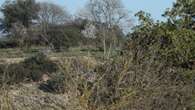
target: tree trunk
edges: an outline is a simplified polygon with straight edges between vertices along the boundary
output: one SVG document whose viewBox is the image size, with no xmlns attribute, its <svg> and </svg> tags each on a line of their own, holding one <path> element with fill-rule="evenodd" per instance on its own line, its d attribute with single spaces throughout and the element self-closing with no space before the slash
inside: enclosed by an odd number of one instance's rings
<svg viewBox="0 0 195 110">
<path fill-rule="evenodd" d="M 104 37 L 103 41 L 104 51 L 104 57 L 106 57 L 106 52 L 107 54 L 106 50 L 107 52 L 106 45 L 106 39 Z"/>
<path fill-rule="evenodd" d="M 112 43 L 111 41 L 110 45 L 107 56 L 107 59 L 109 59 L 112 54 L 112 46 L 113 48 Z"/>
</svg>

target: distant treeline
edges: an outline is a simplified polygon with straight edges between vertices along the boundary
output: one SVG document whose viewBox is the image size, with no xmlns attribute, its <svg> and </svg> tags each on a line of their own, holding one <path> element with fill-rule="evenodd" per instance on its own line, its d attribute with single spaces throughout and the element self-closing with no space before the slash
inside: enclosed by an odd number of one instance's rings
<svg viewBox="0 0 195 110">
<path fill-rule="evenodd" d="M 105 51 L 105 53 L 112 50 L 114 48 L 119 48 L 123 45 L 125 38 L 124 29 L 120 22 L 128 21 L 130 20 L 129 16 L 126 10 L 122 6 L 120 2 L 109 3 L 105 4 L 101 2 L 94 3 L 90 2 L 86 4 L 86 7 L 75 15 L 70 15 L 64 8 L 52 3 L 44 2 L 37 2 L 34 0 L 15 0 L 11 1 L 6 1 L 1 7 L 1 11 L 4 17 L 1 20 L 1 28 L 4 32 L 8 33 L 7 36 L 8 40 L 4 41 L 0 41 L 0 48 L 20 47 L 24 48 L 32 46 L 48 46 L 57 50 L 70 48 L 68 47 L 73 46 L 83 46 L 90 45 Z M 98 6 L 104 7 L 103 10 Z M 97 13 L 93 12 L 100 11 Z M 126 22 L 122 24 L 127 24 Z M 94 8 L 90 7 L 93 6 Z"/>
</svg>

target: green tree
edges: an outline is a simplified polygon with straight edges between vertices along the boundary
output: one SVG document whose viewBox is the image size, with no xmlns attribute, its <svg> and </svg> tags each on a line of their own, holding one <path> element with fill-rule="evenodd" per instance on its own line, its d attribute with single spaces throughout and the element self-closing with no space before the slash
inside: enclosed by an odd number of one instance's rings
<svg viewBox="0 0 195 110">
<path fill-rule="evenodd" d="M 168 17 L 168 20 L 172 22 L 172 24 L 173 24 L 178 27 L 181 28 L 186 28 L 190 29 L 195 28 L 195 0 L 176 0 L 176 2 L 174 3 L 172 8 L 171 9 L 167 9 L 165 13 L 164 14 L 165 17 Z"/>
<path fill-rule="evenodd" d="M 33 20 L 37 18 L 38 17 L 37 15 L 38 9 L 39 11 L 38 4 L 34 1 L 36 0 L 15 0 L 13 1 L 7 0 L 4 4 L 1 9 L 2 14 L 3 12 L 4 18 L 4 24 L 7 31 L 8 31 L 13 27 L 11 26 L 15 23 L 19 23 L 23 25 L 23 26 L 27 28 L 32 24 Z"/>
</svg>

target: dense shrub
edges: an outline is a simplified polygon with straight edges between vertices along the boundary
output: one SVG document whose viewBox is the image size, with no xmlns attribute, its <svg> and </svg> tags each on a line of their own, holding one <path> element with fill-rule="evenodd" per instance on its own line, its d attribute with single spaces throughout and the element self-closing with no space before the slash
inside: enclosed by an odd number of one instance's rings
<svg viewBox="0 0 195 110">
<path fill-rule="evenodd" d="M 50 74 L 58 70 L 58 68 L 56 64 L 52 61 L 49 60 L 46 55 L 42 54 L 43 53 L 38 53 L 38 54 L 27 59 L 21 64 L 24 68 L 29 70 L 28 76 L 29 78 L 30 79 L 34 81 L 39 81 L 42 77 L 43 74 Z"/>
<path fill-rule="evenodd" d="M 61 93 L 68 92 L 74 89 L 75 91 L 73 92 L 78 92 L 81 94 L 83 94 L 85 87 L 91 88 L 96 77 L 96 66 L 98 65 L 95 59 L 91 58 L 86 59 L 83 57 L 81 58 L 79 58 L 65 59 L 63 65 L 60 65 L 60 72 L 56 72 L 55 74 L 50 75 L 50 79 L 47 81 L 42 83 L 39 88 L 44 91 L 46 92 L 57 93 Z"/>
<path fill-rule="evenodd" d="M 1 65 L 0 68 L 1 68 L 0 71 L 1 72 L 0 75 L 0 85 L 5 84 L 11 85 L 13 84 L 17 84 L 21 82 L 24 82 L 28 80 L 27 78 L 28 72 L 29 70 L 24 68 L 24 67 L 19 64 L 11 64 L 9 65 Z"/>
<path fill-rule="evenodd" d="M 5 68 L 4 74 L 5 73 L 3 77 L 4 77 L 5 81 L 4 79 L 4 83 L 9 84 L 14 84 L 26 81 L 27 80 L 28 72 L 29 70 L 25 68 L 19 64 L 12 64 L 8 66 L 6 70 Z"/>
<path fill-rule="evenodd" d="M 66 26 L 50 26 L 47 32 L 47 38 L 49 42 L 47 43 L 51 43 L 53 46 L 55 50 L 60 51 L 62 49 L 66 49 L 70 47 L 71 46 L 78 46 L 82 39 L 82 35 L 79 28 L 73 25 L 68 25 Z"/>
<path fill-rule="evenodd" d="M 100 82 L 97 82 L 97 84 L 94 84 L 93 90 L 90 92 L 92 92 L 90 98 L 89 104 L 93 104 L 91 105 L 94 106 L 98 107 L 103 106 L 110 105 L 117 102 L 118 99 L 119 101 L 120 96 L 118 84 L 119 77 L 120 75 L 121 70 L 122 72 L 123 67 L 119 67 L 121 66 L 116 63 L 117 62 L 113 62 L 111 63 L 107 63 L 97 68 L 96 69 L 98 76 L 98 78 L 96 79 Z M 98 80 L 99 78 L 103 78 L 100 80 Z"/>
<path fill-rule="evenodd" d="M 43 75 L 46 74 L 52 74 L 52 73 L 57 71 L 58 69 L 57 65 L 53 62 L 48 59 L 45 55 L 39 53 L 39 54 L 36 55 L 26 59 L 25 61 L 17 64 L 5 65 L 0 66 L 1 67 L 0 72 L 1 72 L 0 77 L 0 83 L 12 84 L 21 83 L 19 82 L 34 81 L 39 81 L 41 80 Z"/>
<path fill-rule="evenodd" d="M 5 39 L 7 40 L 0 40 L 0 48 L 14 48 L 18 47 L 17 41 L 16 43 L 15 41 L 10 39 Z"/>
<path fill-rule="evenodd" d="M 125 105 L 121 106 L 120 109 L 124 109 L 126 108 L 136 110 L 144 109 L 145 110 L 157 109 L 160 110 L 171 110 L 194 109 L 194 101 L 193 96 L 195 91 L 193 85 L 192 77 L 187 75 L 191 74 L 188 69 L 181 68 L 181 64 L 188 62 L 194 58 L 194 51 L 195 47 L 194 43 L 195 39 L 195 34 L 193 30 L 187 29 L 179 29 L 175 26 L 168 23 L 156 23 L 151 20 L 146 13 L 146 17 L 143 12 L 137 13 L 141 20 L 141 25 L 138 25 L 130 35 L 130 39 L 127 44 L 127 53 L 125 57 L 124 55 L 125 60 L 129 59 L 130 64 L 129 62 L 123 64 L 128 64 L 127 69 L 123 68 L 117 76 L 121 79 L 120 73 L 124 73 L 124 79 L 118 81 L 122 81 L 122 88 L 124 87 L 126 89 L 128 88 L 133 91 L 129 100 Z M 121 95 L 117 104 L 121 104 Z M 187 71 L 190 74 L 185 75 Z M 107 80 L 106 76 L 103 80 Z M 125 68 L 125 65 L 121 66 Z M 107 73 L 113 73 L 111 71 Z M 119 85 L 118 88 L 121 88 Z"/>
<path fill-rule="evenodd" d="M 65 67 L 69 69 L 68 71 L 64 71 L 64 73 L 59 73 L 52 75 L 50 80 L 41 84 L 39 88 L 44 91 L 54 93 L 75 92 L 75 93 L 79 92 L 76 97 L 81 101 L 80 103 L 87 105 L 87 108 L 92 109 L 102 109 L 100 108 L 115 110 L 123 110 L 130 109 L 139 110 L 143 108 L 146 110 L 156 109 L 163 110 L 182 110 L 183 108 L 192 109 L 194 105 L 193 98 L 194 92 L 193 86 L 190 79 L 188 79 L 184 73 L 186 72 L 185 69 L 173 67 L 166 64 L 166 63 L 151 59 L 142 61 L 140 65 L 130 61 L 132 59 L 127 56 L 123 56 L 122 58 L 118 58 L 113 61 L 108 61 L 107 63 L 97 66 L 89 73 L 82 67 L 80 67 L 81 62 L 77 62 L 73 61 L 68 67 L 68 63 Z M 94 80 L 89 79 L 95 74 L 96 76 Z M 79 72 L 85 72 L 80 74 Z M 71 89 L 76 88 L 77 89 Z"/>
<path fill-rule="evenodd" d="M 130 35 L 130 39 L 128 43 L 128 48 L 129 52 L 134 55 L 133 56 L 134 60 L 139 62 L 137 63 L 139 63 L 143 60 L 147 60 L 151 58 L 158 60 L 161 62 L 165 62 L 175 66 L 178 66 L 184 63 L 188 62 L 194 58 L 195 48 L 194 41 L 195 43 L 195 33 L 193 30 L 185 29 L 178 29 L 169 27 L 169 25 L 165 23 L 156 23 L 158 24 L 154 24 L 147 27 L 139 27 L 131 34 Z"/>
<path fill-rule="evenodd" d="M 185 70 L 178 68 L 173 68 L 157 61 L 150 60 L 142 63 L 143 64 L 135 64 L 126 60 L 129 58 L 125 58 L 125 60 L 118 61 L 105 64 L 96 69 L 98 75 L 97 82 L 93 83 L 93 86 L 91 90 L 90 95 L 88 99 L 89 105 L 94 108 L 100 108 L 122 110 L 130 109 L 137 110 L 144 108 L 144 110 L 158 109 L 159 110 L 181 110 L 184 108 L 193 109 L 195 103 L 193 101 L 194 90 L 191 81 L 182 74 Z M 90 93 L 84 93 L 85 95 Z"/>
</svg>

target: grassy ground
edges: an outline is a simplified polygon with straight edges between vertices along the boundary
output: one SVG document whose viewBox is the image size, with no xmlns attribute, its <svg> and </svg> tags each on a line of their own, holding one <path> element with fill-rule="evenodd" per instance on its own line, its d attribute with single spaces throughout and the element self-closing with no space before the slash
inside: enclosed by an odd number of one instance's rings
<svg viewBox="0 0 195 110">
<path fill-rule="evenodd" d="M 42 91 L 38 89 L 37 84 L 19 84 L 21 85 L 13 86 L 11 90 L 8 90 L 4 91 L 3 95 L 0 96 L 0 110 L 66 110 L 67 108 L 66 109 L 68 102 L 68 96 L 67 94 L 63 94 L 59 95 L 57 94 L 45 93 Z"/>
<path fill-rule="evenodd" d="M 43 47 L 33 47 L 28 49 L 12 48 L 4 49 L 0 49 L 0 58 L 14 58 L 27 57 L 31 55 L 39 52 L 44 51 L 45 48 Z M 66 57 L 75 56 L 84 56 L 88 55 L 88 51 L 87 50 L 83 50 L 80 48 L 70 48 L 69 50 L 65 50 L 60 52 L 50 52 L 52 51 L 48 52 L 49 57 L 50 56 L 55 57 L 68 56 Z M 90 53 L 89 51 L 90 55 L 99 56 L 99 57 L 101 56 L 103 52 L 99 51 L 90 51 Z"/>
<path fill-rule="evenodd" d="M 42 52 L 46 50 L 45 47 L 33 47 L 28 49 L 12 48 L 4 49 L 0 49 L 0 64 L 9 63 L 16 63 L 22 61 L 26 58 L 31 56 L 39 52 Z M 98 51 L 94 49 L 88 50 L 83 48 L 75 47 L 73 48 L 69 48 L 69 50 L 65 50 L 60 52 L 56 52 L 52 51 L 46 52 L 48 57 L 52 59 L 53 60 L 64 58 L 81 57 L 87 56 L 88 57 L 93 57 L 99 59 L 103 58 L 103 53 L 102 51 Z M 114 52 L 113 56 L 117 56 L 117 52 Z"/>
</svg>

